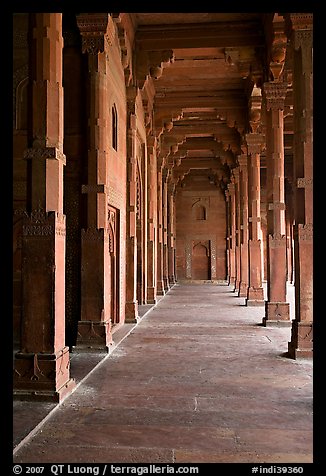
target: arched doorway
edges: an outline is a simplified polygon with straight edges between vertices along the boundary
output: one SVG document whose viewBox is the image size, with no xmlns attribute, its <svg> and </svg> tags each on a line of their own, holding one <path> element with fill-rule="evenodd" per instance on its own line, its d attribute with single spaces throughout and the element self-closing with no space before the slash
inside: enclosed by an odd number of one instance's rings
<svg viewBox="0 0 326 476">
<path fill-rule="evenodd" d="M 119 211 L 115 208 L 109 205 L 108 210 L 108 224 L 109 246 L 109 259 L 107 265 L 107 272 L 110 288 L 107 298 L 109 299 L 108 307 L 110 310 L 110 316 L 112 324 L 118 324 L 120 321 L 120 297 L 119 280 L 120 282 L 119 269 L 120 258 L 119 249 L 119 238 L 120 234 L 119 229 Z"/>
<path fill-rule="evenodd" d="M 200 242 L 195 242 L 192 251 L 192 279 L 197 280 L 207 280 L 211 279 L 211 269 L 210 258 L 209 245 L 209 241 L 204 243 Z"/>
</svg>

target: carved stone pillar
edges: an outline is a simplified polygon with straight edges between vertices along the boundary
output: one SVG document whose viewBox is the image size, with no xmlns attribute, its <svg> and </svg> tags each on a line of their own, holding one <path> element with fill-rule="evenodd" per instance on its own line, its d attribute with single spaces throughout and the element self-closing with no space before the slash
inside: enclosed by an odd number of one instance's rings
<svg viewBox="0 0 326 476">
<path fill-rule="evenodd" d="M 236 275 L 234 291 L 239 293 L 240 284 L 241 276 L 240 253 L 240 225 L 241 221 L 240 214 L 240 191 L 239 176 L 240 172 L 239 167 L 233 169 L 234 182 L 235 188 L 235 235 L 236 240 L 235 243 L 235 259 Z"/>
<path fill-rule="evenodd" d="M 162 169 L 162 161 L 159 161 L 157 171 L 157 216 L 158 220 L 157 237 L 157 295 L 164 295 L 165 293 L 163 277 L 163 192 Z"/>
<path fill-rule="evenodd" d="M 291 42 L 293 49 L 293 60 L 294 66 L 293 75 L 294 116 L 294 224 L 295 292 L 295 319 L 292 324 L 292 333 L 289 345 L 289 356 L 293 358 L 302 357 L 312 357 L 313 349 L 313 219 L 313 71 L 312 48 L 313 35 L 312 14 L 302 13 L 290 14 L 292 30 Z"/>
<path fill-rule="evenodd" d="M 15 354 L 13 387 L 15 397 L 25 399 L 35 399 L 59 401 L 76 386 L 74 380 L 70 379 L 70 368 L 69 349 L 65 345 L 65 244 L 66 224 L 63 212 L 63 168 L 65 164 L 65 157 L 63 153 L 63 99 L 62 76 L 62 13 L 38 13 L 33 16 L 33 43 L 30 49 L 33 75 L 30 79 L 32 83 L 32 120 L 30 124 L 32 141 L 31 146 L 25 154 L 30 172 L 30 213 L 24 217 L 23 226 L 22 251 L 23 307 L 21 341 L 20 351 Z"/>
<path fill-rule="evenodd" d="M 135 108 L 136 101 L 137 89 L 133 87 L 129 87 L 127 91 L 127 112 L 128 116 L 127 121 L 127 200 L 126 227 L 127 232 L 126 241 L 126 322 L 131 323 L 137 322 L 138 316 L 137 285 L 137 169 L 137 134 Z"/>
<path fill-rule="evenodd" d="M 294 283 L 294 267 L 293 244 L 293 197 L 292 186 L 286 181 L 285 197 L 286 205 L 285 215 L 286 221 L 286 228 L 287 250 L 287 281 L 292 284 Z"/>
<path fill-rule="evenodd" d="M 257 133 L 246 134 L 246 140 L 248 148 L 249 159 L 248 176 L 249 188 L 248 186 L 249 220 L 249 285 L 246 305 L 264 305 L 264 294 L 262 284 L 262 267 L 261 238 L 260 195 L 260 154 L 264 140 L 262 135 Z"/>
<path fill-rule="evenodd" d="M 239 181 L 240 189 L 240 272 L 239 297 L 247 297 L 249 284 L 249 273 L 248 250 L 248 239 L 249 235 L 248 224 L 248 159 L 247 155 L 238 156 L 238 160 L 240 171 L 240 183 Z"/>
<path fill-rule="evenodd" d="M 235 260 L 236 226 L 236 216 L 235 193 L 235 187 L 233 183 L 228 183 L 229 203 L 230 214 L 229 241 L 229 259 L 230 267 L 228 284 L 231 286 L 235 286 L 236 278 L 236 264 Z"/>
<path fill-rule="evenodd" d="M 166 293 L 170 289 L 168 271 L 168 184 L 169 170 L 164 168 L 162 173 L 163 195 L 162 201 L 163 219 L 163 277 L 164 289 Z"/>
<path fill-rule="evenodd" d="M 286 301 L 286 289 L 287 271 L 286 248 L 285 207 L 284 164 L 284 121 L 283 116 L 284 104 L 288 84 L 281 82 L 264 83 L 263 89 L 266 105 L 266 146 L 267 168 L 267 279 L 267 300 L 265 306 L 265 316 L 263 320 L 263 325 L 290 325 L 290 312 L 289 305 Z"/>
<path fill-rule="evenodd" d="M 148 217 L 147 221 L 148 223 L 147 246 L 148 259 L 147 264 L 147 304 L 155 304 L 157 291 L 156 286 L 156 275 L 157 253 L 157 176 L 157 168 L 156 145 L 157 140 L 155 136 L 150 136 L 147 142 L 148 182 Z"/>
<path fill-rule="evenodd" d="M 108 351 L 112 343 L 111 322 L 111 310 L 109 298 L 110 284 L 106 278 L 106 271 L 109 265 L 110 255 L 109 250 L 108 219 L 107 178 L 107 164 L 106 149 L 107 131 L 106 122 L 107 84 L 106 73 L 107 61 L 106 57 L 108 40 L 106 35 L 108 23 L 108 14 L 81 14 L 76 18 L 82 37 L 82 51 L 87 54 L 88 60 L 89 107 L 88 114 L 89 131 L 88 136 L 88 152 L 87 183 L 82 186 L 82 193 L 86 195 L 87 211 L 87 226 L 81 231 L 81 319 L 78 323 L 77 346 L 78 350 L 91 350 Z"/>
<path fill-rule="evenodd" d="M 231 271 L 230 260 L 230 247 L 231 241 L 230 234 L 231 236 L 230 229 L 230 194 L 228 189 L 226 188 L 224 192 L 226 205 L 226 257 L 227 271 L 227 275 L 226 277 L 229 284 Z"/>
<path fill-rule="evenodd" d="M 169 285 L 172 286 L 176 283 L 175 270 L 175 184 L 170 182 L 168 185 L 168 228 L 167 233 L 168 245 L 167 243 L 168 251 L 168 273 Z"/>
</svg>

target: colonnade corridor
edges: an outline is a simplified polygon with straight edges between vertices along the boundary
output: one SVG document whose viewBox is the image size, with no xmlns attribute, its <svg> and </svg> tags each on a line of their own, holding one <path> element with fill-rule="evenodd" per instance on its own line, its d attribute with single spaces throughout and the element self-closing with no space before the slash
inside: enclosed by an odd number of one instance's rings
<svg viewBox="0 0 326 476">
<path fill-rule="evenodd" d="M 76 388 L 60 405 L 36 402 L 25 403 L 15 402 L 14 431 L 22 430 L 23 425 L 32 429 L 42 405 L 51 411 L 43 422 L 17 446 L 14 455 L 14 463 L 108 463 L 112 462 L 129 463 L 232 463 L 236 462 L 307 463 L 313 462 L 312 359 L 292 359 L 285 356 L 291 334 L 291 327 L 266 327 L 262 325 L 264 306 L 245 306 L 245 299 L 237 296 L 227 284 L 197 284 L 178 283 L 144 315 L 136 325 L 129 327 L 130 331 L 109 355 L 98 357 L 98 363 Z M 79 358 L 72 353 L 71 375 L 74 379 L 74 364 Z M 288 298 L 293 310 L 293 286 L 290 286 Z M 97 356 L 89 354 L 89 361 Z"/>
</svg>

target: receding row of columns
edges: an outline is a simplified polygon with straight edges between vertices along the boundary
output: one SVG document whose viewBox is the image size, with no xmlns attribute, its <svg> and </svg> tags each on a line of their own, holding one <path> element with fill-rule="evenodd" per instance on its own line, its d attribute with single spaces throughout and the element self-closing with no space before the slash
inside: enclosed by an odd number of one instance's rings
<svg viewBox="0 0 326 476">
<path fill-rule="evenodd" d="M 292 200 L 288 199 L 286 214 L 284 163 L 284 105 L 287 89 L 286 83 L 276 81 L 264 83 L 263 88 L 266 110 L 266 137 L 254 132 L 246 134 L 247 153 L 238 157 L 238 166 L 233 169 L 232 179 L 226 190 L 228 221 L 227 233 L 228 281 L 240 297 L 246 297 L 246 305 L 265 305 L 265 314 L 262 325 L 292 325 L 291 341 L 289 342 L 288 353 L 290 357 L 312 357 L 313 287 L 313 271 L 312 214 L 313 207 L 312 186 L 313 153 L 312 148 L 312 29 L 311 23 L 296 22 L 296 14 L 291 18 L 293 29 L 291 43 L 294 53 L 293 91 L 294 97 L 294 131 L 293 208 Z M 260 176 L 260 156 L 264 141 L 266 146 L 267 184 L 267 299 L 265 303 L 262 281 L 262 240 L 261 217 Z M 289 304 L 286 300 L 286 288 L 288 278 L 292 281 L 293 271 L 295 290 L 295 318 L 291 323 Z"/>
<path fill-rule="evenodd" d="M 14 390 L 17 395 L 34 396 L 38 394 L 59 400 L 75 386 L 70 374 L 69 350 L 65 344 L 65 216 L 63 212 L 63 169 L 66 161 L 63 152 L 62 13 L 39 13 L 34 15 L 32 55 L 34 63 L 32 82 L 33 87 L 31 144 L 25 155 L 30 173 L 30 208 L 24 218 L 23 233 L 23 294 L 24 308 L 21 348 L 15 356 Z M 81 237 L 81 319 L 78 324 L 78 346 L 93 344 L 100 348 L 109 348 L 112 342 L 112 325 L 108 299 L 109 283 L 105 272 L 109 255 L 107 162 L 105 158 L 107 143 L 105 112 L 106 96 L 106 27 L 102 24 L 102 29 L 94 39 L 85 28 L 81 30 L 83 41 L 83 52 L 88 55 L 89 89 L 88 179 L 81 189 L 87 198 L 87 221 Z M 142 223 L 141 242 L 146 258 L 143 264 L 146 277 L 141 304 L 156 303 L 156 296 L 165 294 L 176 281 L 175 262 L 175 185 L 169 168 L 157 151 L 157 137 L 149 136 L 144 154 L 146 165 L 141 194 L 144 213 L 138 218 L 139 173 L 137 169 L 137 148 L 136 87 L 127 87 L 127 178 L 126 211 L 126 322 L 138 322 L 137 277 L 137 219 Z M 294 281 L 296 289 L 296 313 L 289 350 L 291 356 L 310 356 L 312 351 L 312 81 L 311 30 L 297 28 L 293 27 L 295 123 L 294 166 Z M 260 206 L 260 154 L 264 138 L 259 133 L 251 133 L 246 136 L 248 154 L 241 155 L 226 194 L 228 206 L 228 280 L 249 305 L 265 304 L 262 283 L 262 240 Z M 289 322 L 289 306 L 286 302 L 286 235 L 284 173 L 282 86 L 267 83 L 264 87 L 267 103 L 267 145 L 268 235 L 268 295 L 264 324 Z M 273 102 L 276 91 L 278 100 Z"/>
</svg>

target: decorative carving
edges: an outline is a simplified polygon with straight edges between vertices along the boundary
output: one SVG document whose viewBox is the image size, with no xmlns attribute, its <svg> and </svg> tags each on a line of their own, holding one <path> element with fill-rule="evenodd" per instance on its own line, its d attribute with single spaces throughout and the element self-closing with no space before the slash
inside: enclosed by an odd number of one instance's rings
<svg viewBox="0 0 326 476">
<path fill-rule="evenodd" d="M 277 13 L 275 13 L 273 17 L 272 26 L 274 36 L 270 50 L 270 65 L 269 65 L 274 81 L 279 81 L 284 68 L 285 60 L 286 56 L 287 38 L 285 32 L 285 21 L 283 16 Z"/>
<path fill-rule="evenodd" d="M 148 76 L 155 80 L 159 78 L 162 74 L 164 65 L 166 66 L 174 61 L 174 54 L 173 50 L 144 51 L 140 50 L 137 55 L 137 77 L 139 84 L 140 89 L 142 89 Z"/>
<path fill-rule="evenodd" d="M 25 64 L 13 72 L 13 127 L 17 126 L 16 125 L 16 113 L 17 93 L 17 89 L 20 83 L 24 80 L 28 79 L 28 64 Z"/>
<path fill-rule="evenodd" d="M 313 179 L 311 178 L 297 178 L 297 187 L 300 188 L 312 188 L 313 184 Z"/>
<path fill-rule="evenodd" d="M 290 17 L 292 29 L 294 33 L 293 38 L 294 36 L 294 49 L 297 50 L 300 48 L 307 48 L 311 49 L 313 42 L 313 13 L 290 13 Z"/>
<path fill-rule="evenodd" d="M 276 233 L 272 235 L 268 235 L 268 244 L 270 248 L 280 248 L 284 247 L 285 250 L 286 246 L 286 235 L 281 235 L 280 233 Z"/>
<path fill-rule="evenodd" d="M 246 168 L 248 165 L 248 159 L 247 155 L 243 154 L 237 157 L 237 160 L 241 170 L 244 168 Z"/>
<path fill-rule="evenodd" d="M 86 241 L 97 242 L 103 242 L 108 243 L 109 241 L 108 234 L 102 229 L 98 229 L 95 227 L 89 227 L 89 228 L 81 230 L 81 236 L 82 240 Z"/>
<path fill-rule="evenodd" d="M 293 30 L 312 30 L 313 20 L 313 14 L 311 13 L 290 13 L 290 17 L 292 25 Z"/>
<path fill-rule="evenodd" d="M 39 207 L 31 212 L 30 216 L 24 214 L 23 231 L 23 236 L 50 236 L 54 234 L 61 236 L 65 236 L 66 232 L 66 226 L 65 215 L 57 212 L 45 212 L 40 205 Z"/>
<path fill-rule="evenodd" d="M 82 193 L 108 193 L 108 186 L 107 186 L 104 184 L 85 184 L 87 185 L 82 185 Z"/>
<path fill-rule="evenodd" d="M 265 141 L 264 137 L 262 134 L 256 133 L 252 133 L 250 134 L 246 134 L 245 136 L 247 144 L 249 154 L 259 154 L 262 152 Z"/>
<path fill-rule="evenodd" d="M 252 133 L 257 133 L 259 129 L 261 122 L 261 107 L 262 103 L 261 88 L 254 86 L 248 103 L 249 109 L 249 121 Z"/>
<path fill-rule="evenodd" d="M 36 148 L 30 148 L 25 150 L 24 154 L 24 158 L 27 159 L 48 159 L 61 160 L 65 165 L 66 163 L 66 157 L 58 148 L 54 147 L 38 147 Z"/>
<path fill-rule="evenodd" d="M 266 82 L 263 86 L 263 93 L 266 100 L 266 110 L 284 110 L 284 104 L 287 91 L 287 82 Z"/>
<path fill-rule="evenodd" d="M 284 202 L 273 202 L 268 204 L 268 210 L 285 210 L 286 208 L 286 206 Z"/>
<path fill-rule="evenodd" d="M 312 241 L 313 239 L 313 224 L 311 223 L 309 223 L 304 225 L 300 224 L 298 226 L 298 236 L 299 242 L 302 241 Z"/>
<path fill-rule="evenodd" d="M 94 55 L 105 51 L 106 45 L 111 46 L 112 44 L 111 38 L 109 38 L 108 31 L 108 26 L 109 18 L 108 13 L 87 13 L 77 15 L 77 24 L 81 33 L 82 37 L 82 52 L 85 53 L 86 52 Z"/>
</svg>

